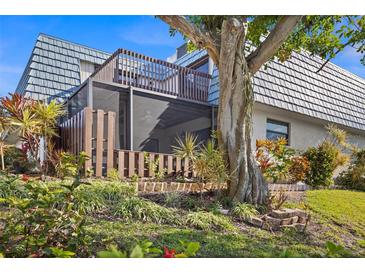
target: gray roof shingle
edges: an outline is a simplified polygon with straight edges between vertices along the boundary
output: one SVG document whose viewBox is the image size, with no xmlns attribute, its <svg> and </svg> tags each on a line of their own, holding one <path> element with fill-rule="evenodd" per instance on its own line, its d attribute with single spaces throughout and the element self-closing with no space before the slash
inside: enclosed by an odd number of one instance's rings
<svg viewBox="0 0 365 274">
<path fill-rule="evenodd" d="M 29 61 L 25 69 L 17 87 L 17 92 L 36 99 L 45 99 L 57 97 L 66 98 L 73 92 L 73 89 L 81 84 L 80 77 L 80 60 L 87 61 L 98 64 L 102 64 L 111 54 L 70 42 L 44 34 L 40 34 L 37 39 Z"/>
<path fill-rule="evenodd" d="M 313 117 L 325 120 L 361 130 L 365 130 L 365 79 L 355 75 L 341 68 L 330 62 L 317 74 L 317 70 L 324 62 L 319 56 L 312 56 L 306 52 L 294 53 L 290 59 L 283 63 L 276 60 L 269 62 L 266 69 L 262 68 L 254 77 L 253 81 L 255 97 L 255 101 Z M 217 104 L 219 95 L 219 86 L 218 71 L 216 66 L 213 71 L 213 77 L 211 83 L 208 101 L 213 104 Z M 199 50 L 183 56 L 176 61 L 177 64 L 187 66 L 207 54 L 205 50 Z"/>
</svg>

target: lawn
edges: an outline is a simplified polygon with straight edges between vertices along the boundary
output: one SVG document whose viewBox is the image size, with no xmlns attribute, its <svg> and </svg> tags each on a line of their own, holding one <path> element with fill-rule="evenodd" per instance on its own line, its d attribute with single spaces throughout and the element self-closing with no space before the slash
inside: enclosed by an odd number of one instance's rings
<svg viewBox="0 0 365 274">
<path fill-rule="evenodd" d="M 97 249 L 112 243 L 116 243 L 120 246 L 128 249 L 136 242 L 146 239 L 150 240 L 160 247 L 165 246 L 173 247 L 177 245 L 179 240 L 200 242 L 201 248 L 198 257 L 285 257 L 289 256 L 298 257 L 328 257 L 326 242 L 331 241 L 344 247 L 347 252 L 339 256 L 354 256 L 365 257 L 364 243 L 365 223 L 365 192 L 334 190 L 315 190 L 306 192 L 304 203 L 311 213 L 312 219 L 307 231 L 303 233 L 288 229 L 280 232 L 273 233 L 230 220 L 233 228 L 221 231 L 211 230 L 204 231 L 183 226 L 160 225 L 151 223 L 136 222 L 126 223 L 122 221 L 110 221 L 93 219 L 89 220 L 90 224 L 87 229 L 89 235 L 94 239 L 93 248 Z M 303 207 L 302 201 L 297 207 Z"/>
</svg>

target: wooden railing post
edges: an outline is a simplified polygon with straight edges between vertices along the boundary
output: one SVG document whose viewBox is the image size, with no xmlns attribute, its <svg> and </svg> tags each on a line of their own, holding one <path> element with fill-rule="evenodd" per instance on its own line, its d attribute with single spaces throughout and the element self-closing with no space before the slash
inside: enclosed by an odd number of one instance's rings
<svg viewBox="0 0 365 274">
<path fill-rule="evenodd" d="M 97 116 L 96 143 L 96 168 L 95 175 L 99 177 L 100 176 L 102 176 L 103 155 L 103 151 L 104 125 L 104 111 L 102 110 L 97 110 Z"/>
<path fill-rule="evenodd" d="M 125 155 L 124 151 L 118 151 L 118 168 L 120 179 L 123 179 L 124 177 L 124 171 L 125 159 Z"/>
<path fill-rule="evenodd" d="M 107 129 L 107 172 L 113 168 L 114 153 L 115 141 L 115 112 L 113 112 L 109 111 L 107 114 L 107 122 L 108 120 Z"/>
<path fill-rule="evenodd" d="M 84 118 L 83 125 L 84 135 L 83 133 L 84 139 L 84 144 L 83 149 L 89 158 L 85 162 L 85 174 L 86 174 L 88 170 L 92 168 L 92 125 L 93 119 L 92 114 L 92 110 L 90 107 L 86 107 L 83 111 L 84 111 Z"/>
</svg>

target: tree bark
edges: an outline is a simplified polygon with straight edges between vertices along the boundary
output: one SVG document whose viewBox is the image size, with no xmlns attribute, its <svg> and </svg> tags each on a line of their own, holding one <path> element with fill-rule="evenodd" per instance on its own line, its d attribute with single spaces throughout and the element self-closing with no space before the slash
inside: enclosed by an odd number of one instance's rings
<svg viewBox="0 0 365 274">
<path fill-rule="evenodd" d="M 244 52 L 245 27 L 237 21 L 232 20 L 228 20 L 223 23 L 222 32 L 222 42 L 220 54 L 219 68 L 220 92 L 218 115 L 218 135 L 220 147 L 224 154 L 229 168 L 230 176 L 228 194 L 234 201 L 245 202 L 255 204 L 265 204 L 267 199 L 268 191 L 268 187 L 256 163 L 252 149 L 251 143 L 252 137 L 252 121 L 253 99 L 252 77 L 245 59 Z"/>
</svg>

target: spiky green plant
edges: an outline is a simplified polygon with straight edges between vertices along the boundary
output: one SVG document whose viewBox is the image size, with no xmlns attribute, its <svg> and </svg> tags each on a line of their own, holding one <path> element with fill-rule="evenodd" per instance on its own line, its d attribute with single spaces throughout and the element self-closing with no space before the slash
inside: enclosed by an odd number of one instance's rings
<svg viewBox="0 0 365 274">
<path fill-rule="evenodd" d="M 187 158 L 191 160 L 195 159 L 196 157 L 196 153 L 199 146 L 199 144 L 197 138 L 198 137 L 193 134 L 188 132 L 186 132 L 184 138 L 178 137 L 176 139 L 177 145 L 172 147 L 174 154 L 181 158 Z"/>
</svg>

